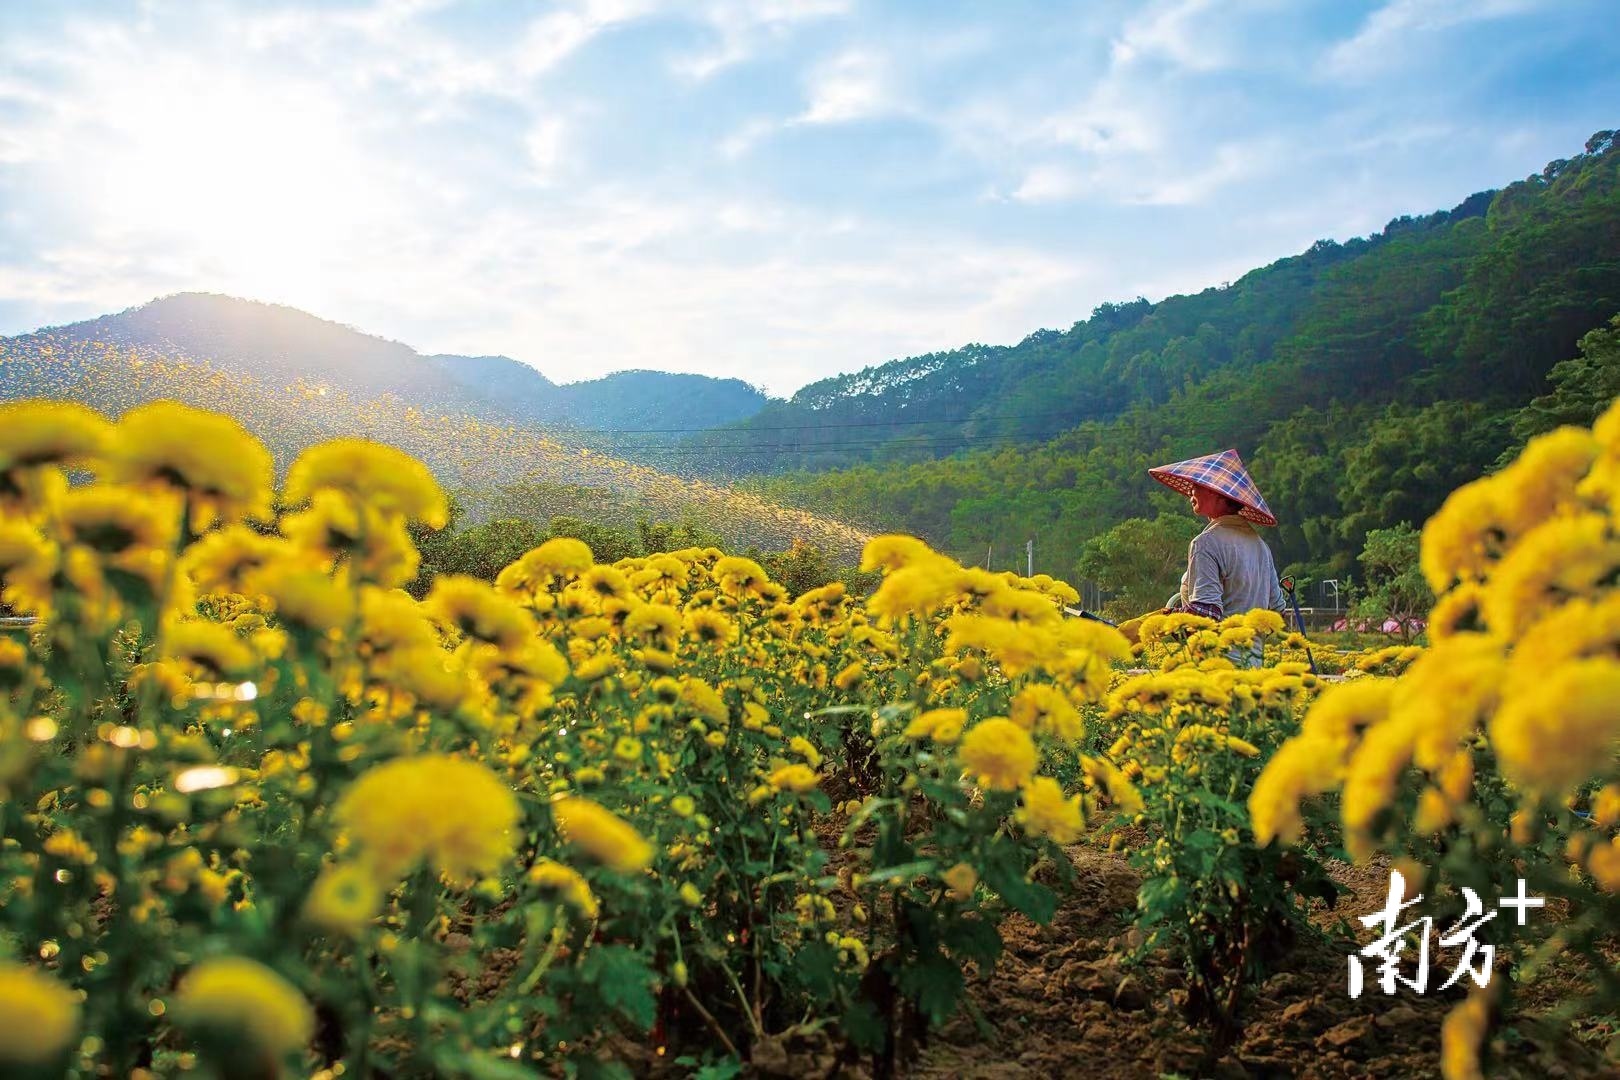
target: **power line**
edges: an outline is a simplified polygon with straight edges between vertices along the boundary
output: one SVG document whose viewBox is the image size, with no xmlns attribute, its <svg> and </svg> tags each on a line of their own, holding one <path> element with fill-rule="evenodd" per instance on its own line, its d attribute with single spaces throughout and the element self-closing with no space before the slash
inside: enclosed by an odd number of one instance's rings
<svg viewBox="0 0 1620 1080">
<path fill-rule="evenodd" d="M 893 439 L 831 442 L 693 444 L 670 446 L 639 444 L 577 444 L 594 452 L 642 453 L 652 457 L 710 457 L 721 458 L 739 456 L 855 452 L 884 449 L 918 449 L 923 450 L 961 448 L 978 445 L 1011 444 L 1016 448 L 1037 452 L 1048 449 L 1053 441 L 1074 433 L 1074 428 L 1050 433 L 963 436 L 947 435 L 912 437 L 897 436 Z M 1178 433 L 1184 436 L 1213 437 L 1225 426 L 1207 417 L 1191 417 L 1180 423 L 1167 425 L 1161 435 Z"/>
<path fill-rule="evenodd" d="M 925 442 L 898 440 L 862 442 L 778 444 L 725 444 L 696 447 L 666 447 L 631 444 L 601 446 L 581 443 L 581 447 L 596 452 L 644 452 L 650 455 L 665 456 L 732 456 L 727 450 L 742 456 L 750 454 L 818 453 L 881 449 L 937 449 L 951 446 L 1011 441 L 1032 441 L 1049 440 L 1058 436 L 995 435 L 944 437 Z"/>
<path fill-rule="evenodd" d="M 1074 415 L 1069 412 L 1038 413 L 932 419 L 864 421 L 795 425 L 772 425 L 768 430 L 773 431 L 796 430 L 818 430 L 865 427 L 883 427 L 930 424 L 960 424 L 1007 420 L 1012 421 L 1047 419 L 1053 418 L 1067 420 Z M 551 430 L 571 434 L 642 434 L 665 433 L 699 433 L 726 430 L 718 427 L 644 428 L 622 428 L 600 429 L 565 427 L 560 426 Z M 740 431 L 757 429 L 735 429 Z"/>
</svg>

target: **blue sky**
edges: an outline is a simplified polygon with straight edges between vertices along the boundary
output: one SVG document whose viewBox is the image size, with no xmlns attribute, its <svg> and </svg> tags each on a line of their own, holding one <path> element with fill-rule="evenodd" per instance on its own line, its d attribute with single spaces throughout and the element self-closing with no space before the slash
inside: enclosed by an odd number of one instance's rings
<svg viewBox="0 0 1620 1080">
<path fill-rule="evenodd" d="M 857 2 L 853 0 L 665 0 L 45 3 L 0 1 L 0 334 L 83 318 L 192 288 L 285 303 L 433 352 L 507 353 L 564 382 L 636 366 L 743 378 L 782 395 L 825 375 L 970 342 L 1013 343 L 1040 327 L 1066 328 L 1101 302 L 1201 290 L 1310 245 L 1374 232 L 1396 215 L 1441 209 L 1577 152 L 1591 132 L 1620 124 L 1620 1 L 1499 0 L 1052 2 Z"/>
</svg>

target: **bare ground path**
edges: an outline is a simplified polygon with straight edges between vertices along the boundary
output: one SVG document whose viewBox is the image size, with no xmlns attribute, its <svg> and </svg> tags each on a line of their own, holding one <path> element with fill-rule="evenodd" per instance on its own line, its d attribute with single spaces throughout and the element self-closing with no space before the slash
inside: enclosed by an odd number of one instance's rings
<svg viewBox="0 0 1620 1080">
<path fill-rule="evenodd" d="M 1054 1080 L 1061 1077 L 1198 1077 L 1204 1037 L 1182 1020 L 1176 1003 L 1182 975 L 1167 959 L 1129 970 L 1112 957 L 1128 950 L 1128 921 L 1139 879 L 1123 856 L 1080 844 L 1068 850 L 1080 881 L 1047 928 L 1016 915 L 1002 926 L 1007 949 L 990 979 L 972 981 L 969 1006 L 935 1034 L 911 1073 L 930 1080 Z M 1386 998 L 1373 987 L 1357 1001 L 1346 994 L 1348 939 L 1335 936 L 1334 923 L 1381 907 L 1388 880 L 1385 868 L 1334 865 L 1333 876 L 1348 891 L 1335 912 L 1322 911 L 1316 919 L 1330 933 L 1329 941 L 1305 941 L 1260 989 L 1241 1043 L 1206 1075 L 1221 1077 L 1384 1078 L 1440 1076 L 1440 1020 L 1454 999 L 1410 994 Z M 1547 1036 L 1520 1022 L 1493 1076 L 1551 1079 L 1620 1076 L 1592 1046 L 1578 1043 L 1568 1031 Z M 1529 987 L 1523 996 L 1531 1010 L 1560 996 L 1555 974 L 1553 985 Z"/>
</svg>

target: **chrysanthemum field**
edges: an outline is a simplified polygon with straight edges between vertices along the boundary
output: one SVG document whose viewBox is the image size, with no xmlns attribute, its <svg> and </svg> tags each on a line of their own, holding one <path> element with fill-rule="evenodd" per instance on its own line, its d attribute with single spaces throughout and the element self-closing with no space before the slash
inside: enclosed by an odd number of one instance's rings
<svg viewBox="0 0 1620 1080">
<path fill-rule="evenodd" d="M 1148 618 L 1134 646 L 1109 625 L 1063 615 L 1078 598 L 1063 582 L 966 569 L 910 537 L 880 536 L 863 553 L 883 581 L 864 598 L 833 584 L 792 597 L 752 560 L 710 547 L 600 564 L 579 540 L 550 539 L 488 581 L 442 576 L 420 602 L 400 589 L 419 569 L 408 526 L 443 524 L 447 499 L 428 469 L 395 448 L 350 438 L 310 446 L 275 485 L 271 455 L 231 418 L 160 400 L 112 422 L 82 406 L 36 401 L 0 406 L 0 909 L 0 1073 L 9 1076 L 333 1077 L 1243 1075 L 1594 1075 L 1616 1069 L 1620 891 L 1620 405 L 1594 426 L 1542 435 L 1507 469 L 1458 490 L 1423 530 L 1422 570 L 1440 598 L 1425 647 L 1347 656 L 1304 640 L 1275 613 Z M 1402 982 L 1386 996 L 1376 960 L 1356 961 L 1394 871 L 1445 928 L 1475 897 L 1489 910 L 1464 961 L 1441 949 L 1425 994 Z M 1496 906 L 1519 887 L 1545 902 L 1525 919 Z M 1239 670 L 1227 656 L 1257 643 L 1267 665 Z M 1346 983 L 1356 962 L 1368 969 L 1358 998 Z"/>
</svg>

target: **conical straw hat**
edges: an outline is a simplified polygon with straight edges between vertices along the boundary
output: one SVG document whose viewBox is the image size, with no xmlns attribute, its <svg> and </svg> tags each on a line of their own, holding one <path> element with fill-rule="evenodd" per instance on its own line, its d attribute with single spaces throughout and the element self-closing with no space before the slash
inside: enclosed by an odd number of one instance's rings
<svg viewBox="0 0 1620 1080">
<path fill-rule="evenodd" d="M 1235 449 L 1228 450 L 1153 468 L 1148 473 L 1158 481 L 1190 497 L 1196 484 L 1229 497 L 1240 505 L 1239 515 L 1260 525 L 1276 526 L 1277 522 Z"/>
</svg>

